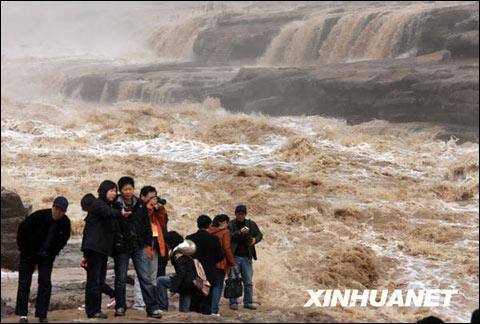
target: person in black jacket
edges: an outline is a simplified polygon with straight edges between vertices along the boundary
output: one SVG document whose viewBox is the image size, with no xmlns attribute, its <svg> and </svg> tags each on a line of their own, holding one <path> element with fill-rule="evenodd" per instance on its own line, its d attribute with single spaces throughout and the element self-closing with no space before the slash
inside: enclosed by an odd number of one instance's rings
<svg viewBox="0 0 480 324">
<path fill-rule="evenodd" d="M 480 309 L 476 309 L 472 314 L 471 319 L 471 324 L 478 323 L 480 323 L 479 310 Z"/>
<path fill-rule="evenodd" d="M 81 208 L 84 212 L 88 213 L 88 212 L 95 201 L 96 197 L 92 193 L 88 193 L 83 196 L 80 201 Z M 107 295 L 110 297 L 110 301 L 107 305 L 107 309 L 115 306 L 115 291 L 105 282 L 101 288 L 102 293 Z M 85 254 L 80 262 L 80 266 L 86 270 L 88 267 L 88 263 Z M 85 303 L 78 308 L 80 310 L 85 310 Z"/>
<path fill-rule="evenodd" d="M 20 251 L 19 278 L 15 313 L 21 317 L 19 322 L 27 322 L 28 304 L 32 276 L 36 265 L 38 268 L 38 290 L 35 316 L 39 318 L 40 322 L 47 322 L 47 314 L 49 306 L 51 294 L 51 275 L 55 258 L 65 246 L 70 237 L 71 227 L 69 218 L 65 214 L 69 203 L 65 197 L 60 196 L 54 199 L 52 208 L 36 211 L 21 222 L 18 228 L 17 239 L 17 243 Z"/>
<path fill-rule="evenodd" d="M 193 255 L 193 257 L 199 260 L 202 265 L 209 283 L 212 285 L 216 282 L 216 263 L 222 261 L 224 256 L 219 239 L 216 236 L 209 233 L 208 229 L 212 222 L 211 218 L 206 215 L 200 215 L 197 220 L 198 231 L 197 232 L 186 237 L 186 239 L 193 241 L 196 246 L 196 251 Z M 204 314 L 210 315 L 211 313 L 212 289 L 206 298 L 197 294 L 192 297 L 191 309 Z"/>
<path fill-rule="evenodd" d="M 118 182 L 118 187 L 121 194 L 116 201 L 117 208 L 122 208 L 125 210 L 130 210 L 131 214 L 127 217 L 118 219 L 115 240 L 114 256 L 116 305 L 115 316 L 125 316 L 126 310 L 126 284 L 129 261 L 131 258 L 139 281 L 143 299 L 145 303 L 148 317 L 161 318 L 161 313 L 154 284 L 150 278 L 150 264 L 147 255 L 147 248 L 151 243 L 153 238 L 148 209 L 145 203 L 134 195 L 134 190 L 135 186 L 134 181 L 131 177 L 121 177 Z"/>
<path fill-rule="evenodd" d="M 165 241 L 169 249 L 172 250 L 171 261 L 175 269 L 175 274 L 172 276 L 161 276 L 157 278 L 157 294 L 160 306 L 162 311 L 168 311 L 168 302 L 167 289 L 169 288 L 172 296 L 177 293 L 179 293 L 179 312 L 190 312 L 191 297 L 195 290 L 193 283 L 196 275 L 194 262 L 191 256 L 195 251 L 195 244 L 190 241 L 184 241 L 181 235 L 174 231 L 171 231 L 165 234 Z"/>
<path fill-rule="evenodd" d="M 232 234 L 232 242 L 231 246 L 238 272 L 240 273 L 244 283 L 244 296 L 243 300 L 244 304 L 244 308 L 254 310 L 257 308 L 253 303 L 253 268 L 252 259 L 257 260 L 255 245 L 262 241 L 263 235 L 256 223 L 250 219 L 246 219 L 247 209 L 245 205 L 238 205 L 235 210 L 236 219 L 230 222 L 228 226 Z M 238 303 L 236 299 L 230 299 L 230 308 L 234 310 L 238 310 Z M 235 272 L 231 271 L 229 277 L 232 278 Z"/>
<path fill-rule="evenodd" d="M 115 220 L 121 217 L 128 217 L 131 212 L 123 209 L 121 210 L 113 208 L 113 202 L 117 195 L 117 187 L 115 183 L 109 180 L 105 180 L 100 185 L 98 189 L 98 198 L 94 201 L 89 210 L 85 221 L 81 249 L 88 263 L 87 272 L 87 279 L 85 297 L 85 310 L 88 318 L 107 318 L 107 315 L 101 312 L 101 302 L 102 286 L 105 284 L 107 263 L 108 256 L 112 256 L 114 242 L 115 228 Z"/>
</svg>

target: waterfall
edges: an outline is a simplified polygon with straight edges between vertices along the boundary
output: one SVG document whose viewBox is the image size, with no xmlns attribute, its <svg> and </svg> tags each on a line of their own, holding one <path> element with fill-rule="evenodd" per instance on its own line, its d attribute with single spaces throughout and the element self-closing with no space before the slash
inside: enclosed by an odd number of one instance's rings
<svg viewBox="0 0 480 324">
<path fill-rule="evenodd" d="M 154 32 L 149 39 L 149 44 L 155 51 L 159 57 L 183 61 L 191 61 L 193 58 L 193 42 L 200 31 L 206 26 L 208 19 L 206 16 L 195 16 L 187 19 L 179 24 L 172 26 L 166 26 Z"/>
<path fill-rule="evenodd" d="M 264 55 L 258 60 L 258 64 L 292 66 L 300 66 L 330 63 L 340 63 L 363 60 L 409 57 L 416 54 L 416 47 L 421 35 L 422 27 L 429 15 L 437 7 L 420 5 L 401 8 L 372 8 L 342 13 L 321 13 L 302 21 L 296 21 L 286 24 L 272 40 Z"/>
</svg>

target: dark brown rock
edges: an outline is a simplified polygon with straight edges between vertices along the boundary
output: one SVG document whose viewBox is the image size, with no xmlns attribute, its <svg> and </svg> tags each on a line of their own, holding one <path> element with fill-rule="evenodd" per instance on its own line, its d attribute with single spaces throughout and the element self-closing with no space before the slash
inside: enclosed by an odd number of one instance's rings
<svg viewBox="0 0 480 324">
<path fill-rule="evenodd" d="M 203 101 L 207 96 L 220 98 L 223 107 L 231 111 L 249 112 L 261 112 L 272 116 L 291 115 L 319 115 L 344 119 L 351 123 L 359 123 L 379 119 L 395 122 L 427 122 L 446 127 L 447 131 L 442 136 L 448 138 L 451 134 L 468 141 L 478 141 L 479 100 L 478 89 L 478 62 L 474 59 L 452 60 L 448 51 L 444 50 L 415 58 L 383 60 L 333 64 L 310 67 L 272 68 L 258 67 L 242 68 L 237 72 L 234 68 L 205 66 L 193 68 L 190 64 L 152 66 L 150 71 L 147 66 L 133 73 L 129 68 L 119 69 L 106 76 L 105 82 L 122 84 L 133 88 L 128 99 L 155 104 L 166 102 Z M 80 87 L 94 78 L 81 77 L 68 81 Z M 126 96 L 113 91 L 109 101 L 114 102 Z M 158 89 L 168 83 L 171 87 L 163 93 Z M 92 96 L 88 95 L 82 99 L 91 100 Z M 95 96 L 96 101 L 100 101 L 101 97 Z"/>
<path fill-rule="evenodd" d="M 1 192 L 1 267 L 7 269 L 16 270 L 18 269 L 19 253 L 16 241 L 16 236 L 19 223 L 25 219 L 25 217 L 29 215 L 31 211 L 31 205 L 25 205 L 23 204 L 19 195 L 2 187 Z"/>
<path fill-rule="evenodd" d="M 413 59 L 363 62 L 304 68 L 257 68 L 241 69 L 236 78 L 214 89 L 207 91 L 208 95 L 220 98 L 223 106 L 230 110 L 246 112 L 258 111 L 271 115 L 320 115 L 345 119 L 350 123 L 360 123 L 380 118 L 392 122 L 427 122 L 447 127 L 452 130 L 451 134 L 466 140 L 478 141 L 479 112 L 478 75 L 478 63 L 452 62 L 447 63 L 420 59 Z"/>
<path fill-rule="evenodd" d="M 265 51 L 273 38 L 279 33 L 282 26 L 291 21 L 301 19 L 304 15 L 300 13 L 293 13 L 289 12 L 270 15 L 230 17 L 225 17 L 221 19 L 212 27 L 200 32 L 197 37 L 194 43 L 193 50 L 196 56 L 196 60 L 200 62 L 223 63 L 234 61 L 252 61 L 261 56 Z"/>
</svg>

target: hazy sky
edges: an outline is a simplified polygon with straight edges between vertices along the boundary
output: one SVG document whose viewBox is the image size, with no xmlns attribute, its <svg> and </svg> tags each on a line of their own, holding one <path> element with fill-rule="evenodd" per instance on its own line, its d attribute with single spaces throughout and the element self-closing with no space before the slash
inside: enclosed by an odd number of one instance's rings
<svg viewBox="0 0 480 324">
<path fill-rule="evenodd" d="M 189 10 L 202 4 L 202 2 L 196 3 L 156 2 L 84 2 L 80 1 L 66 2 L 17 2 L 1 1 L 1 40 L 2 54 L 8 56 L 48 56 L 89 53 L 108 56 L 131 50 L 139 50 L 147 36 L 148 32 L 154 31 L 156 26 L 168 23 L 171 19 L 172 12 L 177 12 L 179 6 L 184 8 L 190 6 Z"/>
</svg>

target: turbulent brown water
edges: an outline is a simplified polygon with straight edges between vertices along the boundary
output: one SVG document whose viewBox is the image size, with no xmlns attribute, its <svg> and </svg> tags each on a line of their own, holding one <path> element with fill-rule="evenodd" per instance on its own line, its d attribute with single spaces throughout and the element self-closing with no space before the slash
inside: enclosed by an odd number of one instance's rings
<svg viewBox="0 0 480 324">
<path fill-rule="evenodd" d="M 251 216 L 264 231 L 264 240 L 258 247 L 259 261 L 254 263 L 256 299 L 264 306 L 301 307 L 307 300 L 306 289 L 364 288 L 393 289 L 423 288 L 459 289 L 462 294 L 453 297 L 451 308 L 336 308 L 324 310 L 335 318 L 362 321 L 413 321 L 433 313 L 449 321 L 466 321 L 479 302 L 479 234 L 478 219 L 479 197 L 479 146 L 475 143 L 458 144 L 453 137 L 448 143 L 434 139 L 439 129 L 423 123 L 393 124 L 379 120 L 352 126 L 340 120 L 317 117 L 272 117 L 226 112 L 216 97 L 200 102 L 152 106 L 126 100 L 113 105 L 77 101 L 49 92 L 67 74 L 101 69 L 107 62 L 103 59 L 34 58 L 11 59 L 2 56 L 1 139 L 1 186 L 17 191 L 25 202 L 32 203 L 35 209 L 48 207 L 53 197 L 62 193 L 70 199 L 69 216 L 75 220 L 75 235 L 81 233 L 83 215 L 78 202 L 84 193 L 96 191 L 101 180 L 129 175 L 136 178 L 137 188 L 152 183 L 167 200 L 171 218 L 170 228 L 185 235 L 195 230 L 195 218 L 200 214 L 232 213 L 237 203 L 246 203 Z M 325 17 L 315 16 L 304 22 L 294 22 L 286 26 L 272 42 L 264 57 L 268 63 L 301 65 L 311 61 L 333 62 L 364 58 L 393 57 L 403 53 L 393 46 L 399 30 L 414 29 L 415 21 L 424 14 L 423 5 L 393 14 L 377 11 L 342 16 L 314 52 L 308 47 L 319 28 L 330 28 Z M 204 27 L 205 19 L 192 17 L 183 27 L 172 26 L 148 37 L 158 53 L 166 57 L 187 57 L 191 54 L 188 35 Z M 357 43 L 346 48 L 352 33 L 356 33 Z M 377 36 L 369 37 L 373 29 Z"/>
<path fill-rule="evenodd" d="M 398 287 L 459 288 L 463 295 L 453 299 L 453 308 L 433 311 L 452 319 L 466 319 L 465 309 L 473 309 L 478 299 L 478 145 L 468 143 L 459 146 L 453 140 L 448 143 L 432 140 L 436 130 L 420 125 L 392 125 L 379 121 L 350 127 L 341 121 L 314 117 L 290 117 L 268 118 L 261 116 L 233 114 L 223 111 L 214 99 L 204 103 L 159 107 L 151 107 L 126 102 L 110 107 L 68 101 L 52 102 L 19 101 L 2 97 L 2 186 L 14 189 L 36 208 L 47 207 L 55 195 L 64 194 L 72 201 L 71 216 L 77 220 L 77 234 L 83 221 L 78 202 L 84 193 L 95 191 L 101 179 L 116 179 L 125 174 L 136 177 L 138 185 L 154 184 L 166 198 L 172 217 L 171 227 L 185 235 L 194 230 L 195 219 L 200 213 L 214 214 L 224 212 L 230 214 L 237 203 L 244 202 L 265 233 L 265 240 L 259 247 L 259 262 L 255 263 L 255 284 L 257 297 L 263 304 L 300 306 L 306 301 L 304 289 L 321 288 L 394 288 Z M 407 309 L 391 314 L 387 308 L 374 315 L 370 310 L 355 309 L 356 316 L 374 319 L 411 320 L 427 311 Z"/>
</svg>

